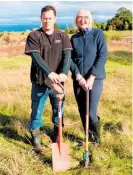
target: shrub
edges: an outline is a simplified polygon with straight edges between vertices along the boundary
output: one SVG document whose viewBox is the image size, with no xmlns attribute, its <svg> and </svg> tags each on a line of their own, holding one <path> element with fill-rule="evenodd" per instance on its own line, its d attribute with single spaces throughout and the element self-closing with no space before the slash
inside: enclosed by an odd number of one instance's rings
<svg viewBox="0 0 133 175">
<path fill-rule="evenodd" d="M 5 34 L 1 33 L 0 33 L 0 38 Z"/>
<path fill-rule="evenodd" d="M 110 38 L 108 34 L 109 33 L 104 33 L 106 41 L 108 41 Z"/>
<path fill-rule="evenodd" d="M 65 31 L 66 34 L 74 34 L 79 30 L 72 28 L 67 28 Z"/>
<path fill-rule="evenodd" d="M 9 35 L 5 35 L 4 37 L 3 35 L 3 41 L 5 41 L 8 45 L 10 41 L 10 36 Z"/>
<path fill-rule="evenodd" d="M 55 23 L 54 28 L 57 30 L 61 30 L 59 26 Z"/>
</svg>

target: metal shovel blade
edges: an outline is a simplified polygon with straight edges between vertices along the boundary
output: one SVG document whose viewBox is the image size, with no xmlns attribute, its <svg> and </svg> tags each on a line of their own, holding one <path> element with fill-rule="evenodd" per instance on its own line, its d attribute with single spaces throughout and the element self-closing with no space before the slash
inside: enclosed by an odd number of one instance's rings
<svg viewBox="0 0 133 175">
<path fill-rule="evenodd" d="M 68 143 L 61 143 L 61 145 L 60 150 L 58 144 L 59 143 L 53 143 L 52 146 L 52 158 L 53 172 L 62 171 L 68 170 L 70 167 L 70 148 Z"/>
</svg>

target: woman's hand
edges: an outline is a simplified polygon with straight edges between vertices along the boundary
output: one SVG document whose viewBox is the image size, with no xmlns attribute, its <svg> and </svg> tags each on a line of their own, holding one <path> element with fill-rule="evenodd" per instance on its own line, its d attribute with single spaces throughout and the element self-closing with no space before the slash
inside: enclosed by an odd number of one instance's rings
<svg viewBox="0 0 133 175">
<path fill-rule="evenodd" d="M 86 84 L 86 90 L 89 90 L 87 89 L 91 90 L 93 86 L 95 78 L 95 76 L 93 75 L 89 75 L 91 76 L 87 79 Z"/>
<path fill-rule="evenodd" d="M 76 79 L 81 87 L 86 91 L 86 80 L 79 74 L 77 74 Z"/>
</svg>

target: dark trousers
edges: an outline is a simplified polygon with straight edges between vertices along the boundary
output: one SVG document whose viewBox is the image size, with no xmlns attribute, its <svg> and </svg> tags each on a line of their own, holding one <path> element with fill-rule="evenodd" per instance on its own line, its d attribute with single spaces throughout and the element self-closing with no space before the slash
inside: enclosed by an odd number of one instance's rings
<svg viewBox="0 0 133 175">
<path fill-rule="evenodd" d="M 103 80 L 95 80 L 93 86 L 92 90 L 89 91 L 89 112 L 90 122 L 96 122 L 98 119 L 97 115 L 97 111 L 98 105 L 100 98 L 103 88 Z M 80 87 L 79 86 L 76 81 L 76 83 L 72 84 L 74 85 L 74 91 L 76 99 L 78 105 L 78 109 L 80 114 L 81 120 L 84 128 L 85 130 L 85 125 L 86 119 L 85 121 L 86 111 L 86 92 Z"/>
</svg>

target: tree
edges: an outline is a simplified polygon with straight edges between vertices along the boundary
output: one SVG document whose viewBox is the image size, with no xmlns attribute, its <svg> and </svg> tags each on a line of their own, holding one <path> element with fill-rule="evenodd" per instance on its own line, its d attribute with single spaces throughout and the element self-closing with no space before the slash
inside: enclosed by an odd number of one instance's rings
<svg viewBox="0 0 133 175">
<path fill-rule="evenodd" d="M 122 7 L 118 9 L 117 12 L 113 18 L 107 21 L 107 25 L 112 25 L 113 29 L 116 30 L 114 29 L 121 30 L 127 30 L 127 29 L 131 30 L 132 28 L 132 15 L 131 11 L 125 8 L 126 7 Z M 127 27 L 128 25 L 128 29 Z"/>
<path fill-rule="evenodd" d="M 123 21 L 119 19 L 117 19 L 115 20 L 116 24 L 116 29 L 119 30 L 123 30 L 124 26 Z"/>
<path fill-rule="evenodd" d="M 104 30 L 106 29 L 106 23 L 102 23 L 101 25 L 101 29 Z"/>
<path fill-rule="evenodd" d="M 126 9 L 126 8 L 123 7 L 123 8 L 118 9 L 117 13 L 118 12 L 116 15 L 117 17 L 125 23 L 125 22 L 132 23 L 132 15 L 131 11 Z"/>
<path fill-rule="evenodd" d="M 126 22 L 125 21 L 124 30 L 128 30 L 129 26 L 130 25 Z"/>
<path fill-rule="evenodd" d="M 112 30 L 113 29 L 112 25 L 109 25 L 108 28 L 108 30 Z"/>
</svg>

